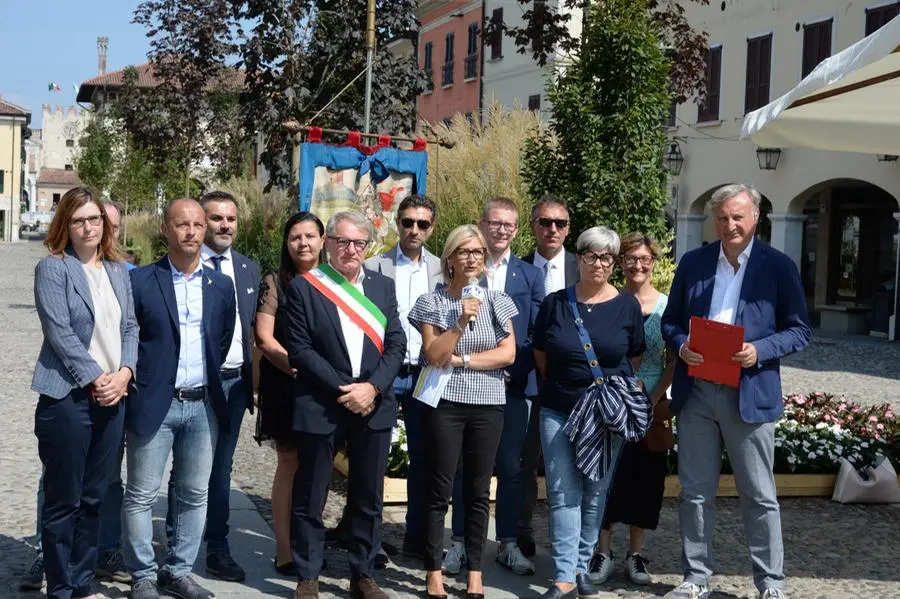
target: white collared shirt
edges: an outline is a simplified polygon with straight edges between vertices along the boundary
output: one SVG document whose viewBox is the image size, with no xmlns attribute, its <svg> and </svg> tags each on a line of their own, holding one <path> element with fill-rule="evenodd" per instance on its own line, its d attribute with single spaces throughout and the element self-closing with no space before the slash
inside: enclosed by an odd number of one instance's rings
<svg viewBox="0 0 900 599">
<path fill-rule="evenodd" d="M 215 271 L 215 265 L 211 257 L 221 256 L 220 271 L 231 279 L 235 294 L 236 307 L 234 331 L 231 344 L 222 367 L 231 369 L 241 367 L 243 363 L 243 334 L 240 316 L 237 307 L 238 300 L 233 258 L 230 248 L 220 255 L 207 246 L 203 244 L 201 248 L 201 260 L 204 266 Z"/>
<path fill-rule="evenodd" d="M 738 262 L 739 266 L 737 272 L 729 262 L 721 245 L 718 260 L 712 297 L 710 306 L 709 319 L 728 324 L 734 324 L 747 263 L 753 246 L 753 239 L 738 256 Z"/>
<path fill-rule="evenodd" d="M 169 260 L 176 300 L 179 325 L 179 356 L 175 384 L 175 389 L 188 389 L 207 385 L 206 360 L 203 321 L 203 298 L 204 270 L 201 264 L 191 275 L 186 275 L 178 270 Z"/>
<path fill-rule="evenodd" d="M 359 377 L 361 372 L 361 366 L 365 335 L 362 329 L 341 309 L 337 309 L 341 325 L 343 337 L 346 345 L 351 365 L 352 376 L 354 379 Z M 365 278 L 364 273 L 361 267 L 359 274 L 354 279 L 349 281 L 358 291 L 364 295 L 363 282 Z"/>
<path fill-rule="evenodd" d="M 398 245 L 396 249 L 395 270 L 395 285 L 400 321 L 407 338 L 407 351 L 403 364 L 417 365 L 422 344 L 421 334 L 408 322 L 408 315 L 419 297 L 429 292 L 429 276 L 423 248 L 418 261 L 415 265 L 403 252 Z"/>
<path fill-rule="evenodd" d="M 544 277 L 544 297 L 565 288 L 565 251 L 562 249 L 549 261 L 543 256 L 535 250 L 533 266 L 541 269 Z"/>
<path fill-rule="evenodd" d="M 490 290 L 505 292 L 505 285 L 509 261 L 511 253 L 510 249 L 507 249 L 499 260 L 495 261 L 490 257 L 487 258 L 486 268 L 485 272 L 488 286 Z"/>
</svg>

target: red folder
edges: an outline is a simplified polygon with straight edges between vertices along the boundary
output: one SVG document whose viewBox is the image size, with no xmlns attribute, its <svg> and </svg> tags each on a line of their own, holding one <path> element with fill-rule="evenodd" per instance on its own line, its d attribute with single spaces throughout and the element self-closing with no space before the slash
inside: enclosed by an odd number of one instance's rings
<svg viewBox="0 0 900 599">
<path fill-rule="evenodd" d="M 689 349 L 703 356 L 704 362 L 697 366 L 689 366 L 688 371 L 689 376 L 727 385 L 735 388 L 739 386 L 741 367 L 739 362 L 732 361 L 732 357 L 742 349 L 744 340 L 744 328 L 703 318 L 691 316 Z"/>
</svg>

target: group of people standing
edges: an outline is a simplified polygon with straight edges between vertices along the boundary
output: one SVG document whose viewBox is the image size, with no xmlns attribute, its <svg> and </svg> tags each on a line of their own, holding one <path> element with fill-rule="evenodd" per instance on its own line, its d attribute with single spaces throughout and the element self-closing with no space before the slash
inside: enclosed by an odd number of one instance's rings
<svg viewBox="0 0 900 599">
<path fill-rule="evenodd" d="M 352 598 L 386 599 L 373 574 L 386 561 L 381 540 L 383 479 L 397 414 L 406 424 L 409 459 L 408 506 L 402 552 L 424 562 L 426 597 L 447 598 L 444 577 L 467 570 L 467 599 L 484 598 L 482 567 L 489 520 L 490 477 L 497 472 L 496 561 L 518 575 L 535 574 L 532 515 L 537 495 L 537 470 L 544 463 L 554 581 L 543 599 L 591 598 L 612 573 L 611 528 L 617 522 L 631 527 L 625 575 L 637 585 L 650 582 L 643 532 L 658 525 L 666 470 L 666 451 L 631 442 L 584 404 L 591 391 L 615 379 L 638 380 L 635 396 L 661 420 L 678 415 L 684 583 L 666 595 L 672 599 L 704 599 L 708 594 L 713 508 L 723 441 L 734 466 L 760 599 L 782 599 L 783 553 L 773 475 L 774 421 L 782 412 L 778 359 L 805 346 L 810 334 L 798 273 L 789 258 L 754 239 L 761 197 L 751 186 L 731 185 L 715 192 L 711 206 L 720 240 L 683 257 L 669 297 L 653 287 L 650 276 L 662 249 L 648 236 L 595 226 L 579 234 L 572 254 L 563 247 L 570 229 L 568 207 L 559 197 L 542 197 L 528 216 L 538 247 L 523 259 L 510 252 L 521 220 L 516 202 L 498 196 L 484 206 L 479 225 L 463 225 L 449 233 L 439 258 L 424 248 L 439 216 L 433 200 L 413 194 L 397 208 L 398 246 L 366 260 L 373 225 L 359 212 L 340 212 L 323 224 L 313 213 L 295 213 L 284 226 L 279 268 L 259 281 L 258 267 L 229 248 L 236 226 L 236 201 L 220 192 L 167 205 L 162 228 L 170 249 L 167 257 L 128 276 L 117 257 L 107 209 L 84 190 L 63 198 L 47 241 L 52 253 L 37 266 L 36 297 L 46 339 L 34 380 L 40 398 L 35 422 L 46 481 L 68 479 L 44 499 L 42 532 L 49 597 L 90 597 L 102 500 L 121 452 L 124 421 L 128 473 L 123 506 L 125 563 L 137 599 L 157 598 L 157 583 L 173 596 L 200 599 L 213 596 L 188 576 L 206 531 L 208 571 L 230 581 L 244 579 L 227 546 L 227 492 L 234 449 L 244 410 L 252 408 L 251 342 L 260 350 L 258 436 L 274 440 L 278 458 L 272 496 L 276 543 L 273 566 L 282 575 L 297 576 L 295 599 L 317 599 L 326 543 L 323 515 L 335 452 L 345 449 L 351 464 L 347 506 L 340 528 L 349 554 Z M 687 366 L 703 360 L 691 347 L 688 323 L 692 315 L 745 326 L 747 343 L 733 358 L 743 366 L 740 390 L 687 377 Z M 169 552 L 161 570 L 153 559 L 151 513 L 170 449 L 174 454 L 170 486 Z M 438 403 L 425 403 L 413 389 L 426 366 L 449 373 Z M 452 544 L 444 551 L 444 520 L 452 505 Z M 64 423 L 82 434 L 61 440 L 58 429 Z M 626 283 L 620 290 L 609 281 L 618 265 Z M 100 264 L 109 276 L 88 284 Z M 108 278 L 114 294 L 97 291 Z"/>
</svg>

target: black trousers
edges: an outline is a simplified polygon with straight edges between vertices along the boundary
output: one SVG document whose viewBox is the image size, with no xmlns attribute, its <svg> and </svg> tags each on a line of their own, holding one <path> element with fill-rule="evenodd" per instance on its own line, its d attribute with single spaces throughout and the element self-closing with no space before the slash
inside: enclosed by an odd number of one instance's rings
<svg viewBox="0 0 900 599">
<path fill-rule="evenodd" d="M 480 571 L 489 520 L 489 503 L 490 483 L 503 426 L 503 405 L 484 406 L 453 403 L 442 400 L 436 408 L 425 407 L 422 418 L 422 435 L 424 440 L 426 493 L 425 528 L 425 569 L 429 571 L 441 570 L 445 518 L 461 453 L 463 466 L 463 499 L 465 514 L 465 543 L 469 571 Z"/>
<path fill-rule="evenodd" d="M 51 599 L 67 599 L 90 596 L 98 554 L 101 503 L 113 478 L 123 436 L 124 406 L 102 407 L 90 403 L 88 390 L 74 389 L 68 396 L 58 400 L 41 394 L 35 413 L 35 430 L 40 458 L 45 468 L 41 535 L 47 586 L 47 597 Z"/>
<path fill-rule="evenodd" d="M 520 511 L 517 536 L 521 538 L 534 539 L 532 520 L 533 513 L 537 500 L 537 474 L 542 461 L 542 451 L 539 427 L 539 404 L 535 399 L 532 403 L 529 425 L 523 450 L 523 465 L 521 477 L 521 496 Z"/>
<path fill-rule="evenodd" d="M 350 466 L 347 516 L 348 520 L 349 562 L 352 580 L 372 576 L 374 560 L 381 543 L 383 484 L 391 438 L 391 429 L 375 431 L 369 429 L 361 418 L 352 416 L 331 434 L 298 433 L 296 437 L 300 464 L 293 482 L 291 540 L 293 561 L 297 569 L 298 580 L 317 580 L 321 570 L 325 546 L 325 529 L 322 518 L 331 478 L 335 453 L 346 441 Z"/>
</svg>

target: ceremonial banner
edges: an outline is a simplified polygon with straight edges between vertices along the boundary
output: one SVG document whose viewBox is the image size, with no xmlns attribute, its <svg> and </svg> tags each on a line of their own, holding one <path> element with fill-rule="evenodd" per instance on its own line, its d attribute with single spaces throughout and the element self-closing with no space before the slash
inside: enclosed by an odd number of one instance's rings
<svg viewBox="0 0 900 599">
<path fill-rule="evenodd" d="M 380 136 L 375 147 L 361 145 L 359 133 L 351 132 L 345 145 L 339 146 L 321 143 L 321 132 L 311 128 L 307 143 L 301 144 L 299 178 L 299 209 L 314 212 L 324 223 L 336 213 L 345 210 L 357 210 L 365 214 L 372 221 L 375 231 L 374 245 L 369 251 L 377 253 L 397 243 L 396 210 L 402 200 L 413 193 L 425 194 L 427 167 L 427 154 L 424 140 L 417 140 L 413 150 L 400 150 L 390 147 L 390 136 Z"/>
</svg>

